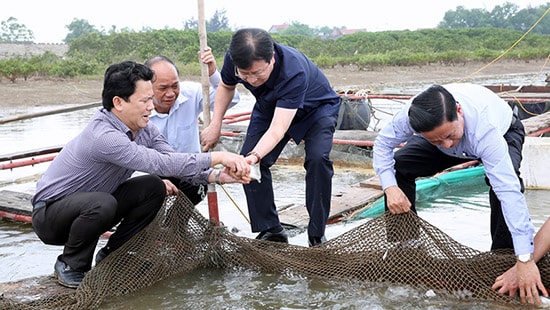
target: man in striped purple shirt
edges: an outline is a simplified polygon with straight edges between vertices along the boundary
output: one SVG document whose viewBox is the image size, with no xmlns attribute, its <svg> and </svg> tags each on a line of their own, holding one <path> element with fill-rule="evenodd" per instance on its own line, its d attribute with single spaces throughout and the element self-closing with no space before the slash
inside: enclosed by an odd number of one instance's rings
<svg viewBox="0 0 550 310">
<path fill-rule="evenodd" d="M 149 116 L 153 108 L 152 71 L 144 65 L 128 61 L 112 65 L 105 72 L 102 96 L 103 109 L 98 110 L 84 130 L 64 147 L 38 182 L 36 192 L 32 198 L 33 210 L 32 221 L 35 232 L 44 243 L 54 245 L 64 245 L 63 252 L 56 261 L 54 271 L 59 283 L 68 287 L 76 288 L 91 268 L 95 248 L 101 235 L 118 224 L 116 231 L 110 237 L 106 245 L 97 253 L 96 264 L 144 228 L 153 220 L 163 204 L 166 195 L 178 193 L 177 187 L 168 180 L 162 180 L 158 175 L 178 177 L 194 184 L 205 184 L 214 182 L 249 183 L 250 168 L 243 156 L 227 152 L 193 153 L 176 153 L 155 126 L 149 123 Z M 136 170 L 147 174 L 135 177 L 131 177 Z M 224 169 L 211 169 L 218 164 L 224 165 Z"/>
</svg>

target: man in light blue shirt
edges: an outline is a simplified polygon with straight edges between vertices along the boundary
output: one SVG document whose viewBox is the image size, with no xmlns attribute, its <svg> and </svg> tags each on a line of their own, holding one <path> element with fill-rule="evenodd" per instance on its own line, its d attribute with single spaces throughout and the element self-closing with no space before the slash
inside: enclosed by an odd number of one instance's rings
<svg viewBox="0 0 550 310">
<path fill-rule="evenodd" d="M 172 60 L 164 56 L 158 55 L 146 60 L 145 65 L 154 71 L 153 88 L 154 95 L 153 99 L 154 107 L 149 120 L 155 125 L 170 144 L 177 152 L 192 153 L 201 153 L 198 121 L 198 117 L 203 110 L 203 92 L 201 83 L 189 81 L 180 82 L 178 69 Z M 217 68 L 215 59 L 209 47 L 200 56 L 202 61 L 208 65 L 209 79 L 211 87 L 209 92 L 211 106 L 213 107 L 215 92 L 221 80 L 220 73 Z M 194 185 L 173 177 L 169 178 L 189 199 L 195 205 L 204 199 L 206 192 L 205 185 Z M 240 98 L 236 91 L 230 106 L 236 105 Z"/>
<path fill-rule="evenodd" d="M 415 180 L 419 177 L 427 177 L 455 165 L 478 158 L 484 165 L 487 183 L 490 187 L 491 225 L 492 249 L 513 248 L 518 259 L 518 273 L 520 296 L 526 297 L 539 296 L 535 286 L 543 287 L 537 267 L 532 259 L 534 230 L 523 193 L 523 183 L 519 175 L 522 149 L 525 133 L 521 121 L 515 116 L 507 103 L 487 88 L 479 85 L 460 83 L 462 84 L 434 85 L 417 95 L 402 110 L 395 114 L 390 123 L 383 128 L 375 140 L 373 162 L 374 168 L 379 176 L 385 196 L 386 209 L 395 214 L 411 211 L 416 212 L 415 206 L 416 190 Z M 404 147 L 394 153 L 395 148 L 402 143 L 406 143 Z M 389 237 L 392 237 L 392 227 L 388 227 Z"/>
</svg>

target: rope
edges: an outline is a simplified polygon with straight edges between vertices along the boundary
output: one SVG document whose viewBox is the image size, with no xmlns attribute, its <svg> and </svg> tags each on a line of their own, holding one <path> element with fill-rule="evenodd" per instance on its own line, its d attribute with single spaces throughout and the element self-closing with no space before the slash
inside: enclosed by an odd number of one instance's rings
<svg viewBox="0 0 550 310">
<path fill-rule="evenodd" d="M 507 92 L 504 92 L 504 94 L 507 94 L 512 97 L 519 107 L 527 114 L 533 116 L 537 116 L 541 114 L 534 113 L 530 111 L 528 111 L 520 100 L 520 99 L 513 95 Z"/>
<path fill-rule="evenodd" d="M 223 190 L 227 196 L 238 210 L 248 223 L 250 224 L 250 220 L 248 218 L 240 208 L 236 202 L 228 192 L 223 185 L 220 185 L 220 186 Z"/>
</svg>

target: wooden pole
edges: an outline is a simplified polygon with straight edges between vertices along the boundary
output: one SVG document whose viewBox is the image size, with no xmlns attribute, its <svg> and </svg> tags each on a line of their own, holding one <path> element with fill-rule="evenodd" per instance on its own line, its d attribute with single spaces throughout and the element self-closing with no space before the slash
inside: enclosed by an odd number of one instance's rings
<svg viewBox="0 0 550 310">
<path fill-rule="evenodd" d="M 79 110 L 86 109 L 102 105 L 101 102 L 94 102 L 90 103 L 68 107 L 61 108 L 57 108 L 52 110 L 31 113 L 20 115 L 10 117 L 0 118 L 0 124 L 4 124 L 10 122 L 33 118 L 38 117 L 51 115 L 56 114 L 71 112 Z"/>
<path fill-rule="evenodd" d="M 211 120 L 210 109 L 210 88 L 208 66 L 207 64 L 201 62 L 201 81 L 203 93 L 203 117 L 204 127 L 208 126 Z M 209 215 L 210 220 L 213 221 L 216 226 L 219 226 L 219 216 L 217 194 L 215 184 L 208 184 L 207 196 Z M 201 53 L 207 48 L 207 36 L 204 12 L 204 0 L 198 0 L 198 30 Z"/>
</svg>

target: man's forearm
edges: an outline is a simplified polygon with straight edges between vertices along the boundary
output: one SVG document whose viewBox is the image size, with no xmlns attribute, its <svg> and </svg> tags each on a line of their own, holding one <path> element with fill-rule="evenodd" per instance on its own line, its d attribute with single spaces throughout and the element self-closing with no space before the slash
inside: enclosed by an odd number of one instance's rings
<svg viewBox="0 0 550 310">
<path fill-rule="evenodd" d="M 216 92 L 214 104 L 214 109 L 211 121 L 211 124 L 221 127 L 222 122 L 225 114 L 229 106 L 233 99 L 234 95 L 235 89 L 228 86 L 221 82 Z"/>
</svg>

